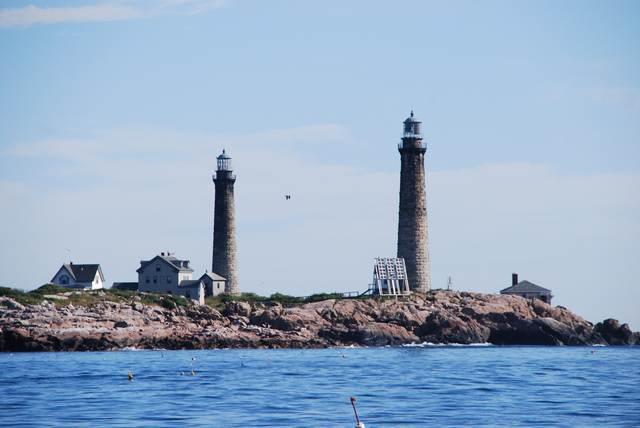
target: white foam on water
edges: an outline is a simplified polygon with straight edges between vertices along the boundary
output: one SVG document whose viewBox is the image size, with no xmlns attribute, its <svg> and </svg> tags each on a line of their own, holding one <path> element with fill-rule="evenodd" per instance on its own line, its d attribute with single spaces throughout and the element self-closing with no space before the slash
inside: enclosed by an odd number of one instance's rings
<svg viewBox="0 0 640 428">
<path fill-rule="evenodd" d="M 420 343 L 414 343 L 401 345 L 401 347 L 417 347 L 421 348 L 426 347 L 480 347 L 495 346 L 492 344 L 487 342 L 481 343 L 462 344 L 456 343 L 445 344 L 439 343 L 425 342 Z"/>
</svg>

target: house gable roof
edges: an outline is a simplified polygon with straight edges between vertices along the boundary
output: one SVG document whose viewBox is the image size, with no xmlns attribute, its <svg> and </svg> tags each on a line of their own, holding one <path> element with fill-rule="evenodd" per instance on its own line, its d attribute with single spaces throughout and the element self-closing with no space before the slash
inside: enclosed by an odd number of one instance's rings
<svg viewBox="0 0 640 428">
<path fill-rule="evenodd" d="M 184 281 L 180 281 L 179 286 L 181 288 L 195 288 L 200 286 L 201 285 L 201 281 L 199 280 L 182 280 Z"/>
<path fill-rule="evenodd" d="M 206 277 L 208 277 L 213 280 L 216 281 L 226 281 L 226 278 L 223 277 L 215 273 L 211 272 L 205 272 L 200 278 L 200 280 L 202 280 Z"/>
<path fill-rule="evenodd" d="M 151 259 L 152 260 L 144 261 L 144 260 L 140 262 L 141 266 L 137 270 L 136 272 L 139 273 L 149 264 L 153 262 L 158 259 L 162 260 L 164 262 L 170 266 L 173 270 L 177 271 L 181 271 L 194 272 L 189 266 L 189 260 L 180 260 L 172 256 L 158 255 Z"/>
<path fill-rule="evenodd" d="M 523 280 L 512 286 L 504 289 L 500 291 L 501 294 L 510 293 L 537 293 L 544 294 L 551 293 L 551 290 L 545 288 L 532 283 L 526 280 Z"/>
<path fill-rule="evenodd" d="M 93 282 L 97 273 L 99 273 L 101 279 L 104 283 L 104 276 L 102 272 L 101 268 L 99 264 L 75 264 L 71 263 L 67 264 L 65 263 L 54 276 L 52 279 L 52 282 L 62 269 L 65 269 L 76 282 L 84 283 L 88 283 Z"/>
<path fill-rule="evenodd" d="M 58 275 L 62 270 L 65 270 L 69 276 L 75 280 L 75 276 L 71 269 L 70 269 L 68 264 L 63 264 L 56 273 L 55 273 L 50 282 L 53 282 Z"/>
<path fill-rule="evenodd" d="M 104 277 L 99 264 L 70 264 L 69 266 L 74 275 L 76 282 L 91 282 L 95 279 L 96 273 L 99 273 L 101 280 L 104 281 Z"/>
</svg>

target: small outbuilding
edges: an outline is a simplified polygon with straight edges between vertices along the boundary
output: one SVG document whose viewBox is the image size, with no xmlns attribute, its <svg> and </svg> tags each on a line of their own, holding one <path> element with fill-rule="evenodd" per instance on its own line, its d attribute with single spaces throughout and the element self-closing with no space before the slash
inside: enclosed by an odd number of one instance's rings
<svg viewBox="0 0 640 428">
<path fill-rule="evenodd" d="M 138 289 L 138 282 L 113 282 L 111 289 L 112 288 L 113 289 L 131 291 L 137 291 Z"/>
<path fill-rule="evenodd" d="M 102 289 L 104 282 L 104 276 L 99 264 L 76 264 L 70 262 L 62 265 L 51 280 L 51 284 L 70 288 L 88 290 Z"/>
<path fill-rule="evenodd" d="M 226 279 L 218 274 L 211 272 L 206 272 L 200 277 L 200 281 L 204 282 L 205 290 L 205 296 L 216 296 L 225 292 L 225 287 Z"/>
<path fill-rule="evenodd" d="M 203 305 L 205 304 L 205 288 L 204 283 L 200 280 L 182 280 L 179 285 L 177 294 L 184 296 L 189 299 L 197 302 L 198 304 Z"/>
<path fill-rule="evenodd" d="M 518 274 L 513 272 L 512 277 L 512 286 L 511 286 L 500 291 L 500 294 L 506 294 L 515 295 L 529 299 L 539 299 L 549 304 L 551 304 L 552 295 L 550 290 L 530 282 L 526 280 L 518 281 Z"/>
</svg>

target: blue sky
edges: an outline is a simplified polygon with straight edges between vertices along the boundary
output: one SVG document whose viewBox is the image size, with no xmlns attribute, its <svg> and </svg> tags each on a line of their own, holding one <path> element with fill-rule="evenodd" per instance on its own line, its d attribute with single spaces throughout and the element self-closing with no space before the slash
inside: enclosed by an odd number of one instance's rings
<svg viewBox="0 0 640 428">
<path fill-rule="evenodd" d="M 640 316 L 630 302 L 638 300 L 640 217 L 640 26 L 640 3 L 632 1 L 503 2 L 339 1 L 161 0 L 157 2 L 107 1 L 4 1 L 0 7 L 0 194 L 2 198 L 0 277 L 1 284 L 30 289 L 47 281 L 71 250 L 74 261 L 102 263 L 108 281 L 134 279 L 138 261 L 168 249 L 190 259 L 198 270 L 210 269 L 212 174 L 215 157 L 225 146 L 234 158 L 237 175 L 240 284 L 245 291 L 302 293 L 366 288 L 373 257 L 394 255 L 399 157 L 396 148 L 403 120 L 412 108 L 423 121 L 429 148 L 427 166 L 434 284 L 445 283 L 449 274 L 460 288 L 493 292 L 508 284 L 511 271 L 553 290 L 557 301 L 595 322 L 611 314 L 640 329 Z M 328 259 L 336 266 L 330 279 L 321 267 Z M 293 193 L 293 203 L 283 206 L 281 194 Z"/>
</svg>

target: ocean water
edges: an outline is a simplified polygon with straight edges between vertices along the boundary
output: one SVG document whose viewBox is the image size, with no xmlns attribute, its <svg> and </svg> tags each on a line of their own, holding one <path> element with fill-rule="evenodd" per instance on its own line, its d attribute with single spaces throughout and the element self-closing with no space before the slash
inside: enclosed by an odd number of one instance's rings
<svg viewBox="0 0 640 428">
<path fill-rule="evenodd" d="M 0 354 L 0 426 L 14 427 L 354 427 L 355 421 L 349 398 L 355 395 L 359 413 L 367 427 L 522 426 L 640 426 L 640 348 L 588 347 L 562 347 L 426 346 L 405 348 L 297 350 L 134 351 L 85 353 L 25 353 Z M 134 373 L 134 381 L 127 380 L 128 370 Z"/>
</svg>

